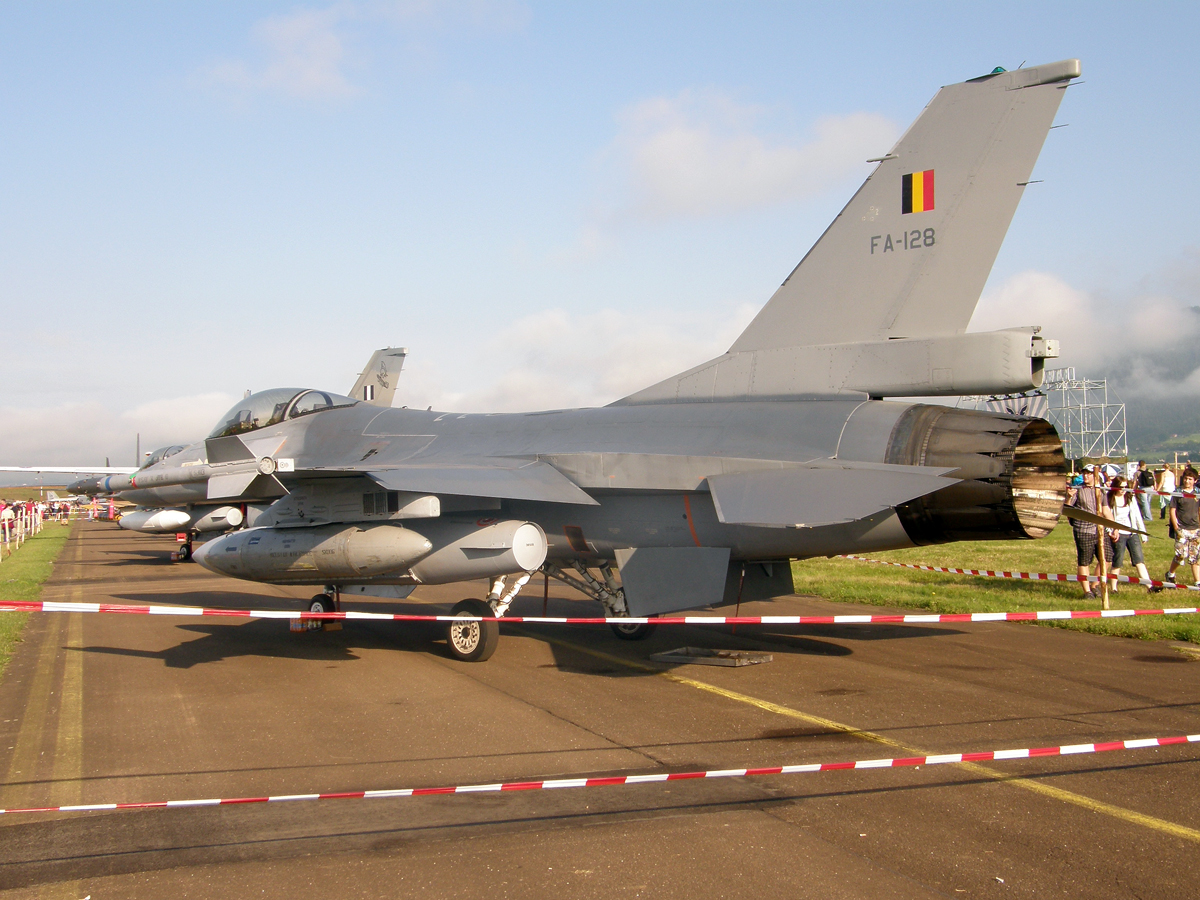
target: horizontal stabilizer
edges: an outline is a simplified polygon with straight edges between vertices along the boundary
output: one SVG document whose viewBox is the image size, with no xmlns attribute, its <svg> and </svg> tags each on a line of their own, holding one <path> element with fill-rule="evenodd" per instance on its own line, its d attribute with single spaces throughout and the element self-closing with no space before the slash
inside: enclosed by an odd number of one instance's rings
<svg viewBox="0 0 1200 900">
<path fill-rule="evenodd" d="M 374 468 L 361 471 L 386 489 L 434 494 L 551 502 L 587 505 L 598 505 L 594 499 L 550 465 L 537 461 L 506 459 L 490 459 L 483 463 L 458 465 L 422 466 L 406 466 L 386 469 Z M 330 470 L 322 470 L 329 475 L 334 473 Z"/>
<path fill-rule="evenodd" d="M 926 472 L 916 471 L 918 467 L 876 466 L 828 467 L 806 467 L 713 476 L 708 481 L 718 516 L 722 523 L 773 526 L 816 526 L 856 521 L 957 483 L 957 479 L 942 476 L 950 469 L 930 469 Z"/>
</svg>

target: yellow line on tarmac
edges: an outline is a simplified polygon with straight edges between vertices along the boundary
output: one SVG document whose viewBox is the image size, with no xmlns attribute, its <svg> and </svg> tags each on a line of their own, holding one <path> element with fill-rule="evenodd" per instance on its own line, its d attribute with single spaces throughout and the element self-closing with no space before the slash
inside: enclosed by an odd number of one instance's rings
<svg viewBox="0 0 1200 900">
<path fill-rule="evenodd" d="M 775 714 L 901 750 L 911 756 L 929 756 L 931 752 L 912 747 L 881 735 L 765 700 L 744 694 L 571 642 L 539 634 L 535 638 L 605 661 L 652 674 L 675 683 L 713 694 Z M 1200 843 L 1199 830 L 1100 801 L 1063 789 L 968 762 L 956 764 L 968 771 L 1054 799 L 1193 842 Z M 524 631 L 520 632 L 531 637 L 536 636 Z"/>
</svg>

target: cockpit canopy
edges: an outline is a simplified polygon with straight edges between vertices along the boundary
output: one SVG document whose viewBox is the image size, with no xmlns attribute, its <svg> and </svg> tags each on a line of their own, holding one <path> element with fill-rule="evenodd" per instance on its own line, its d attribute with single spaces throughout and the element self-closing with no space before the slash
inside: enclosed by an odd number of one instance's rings
<svg viewBox="0 0 1200 900">
<path fill-rule="evenodd" d="M 153 465 L 166 458 L 174 455 L 185 449 L 181 444 L 160 448 L 148 454 L 146 459 L 141 468 L 143 469 Z"/>
<path fill-rule="evenodd" d="M 240 434 L 279 423 L 286 420 L 329 409 L 354 405 L 357 401 L 350 397 L 317 390 L 290 388 L 279 388 L 252 394 L 244 398 L 225 414 L 208 437 L 212 438 Z"/>
</svg>

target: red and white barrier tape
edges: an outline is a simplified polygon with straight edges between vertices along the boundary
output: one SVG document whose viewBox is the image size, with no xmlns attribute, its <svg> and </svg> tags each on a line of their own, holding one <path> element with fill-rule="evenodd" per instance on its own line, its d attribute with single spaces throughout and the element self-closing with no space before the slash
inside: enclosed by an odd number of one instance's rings
<svg viewBox="0 0 1200 900">
<path fill-rule="evenodd" d="M 390 789 L 230 798 L 131 802 L 0 809 L 0 814 L 103 811 L 114 810 L 193 807 L 338 799 L 388 799 L 440 794 L 456 794 L 630 785 L 685 780 L 799 774 L 838 770 L 894 768 L 1072 755 L 1147 748 L 1200 742 L 1200 734 L 1023 749 L 934 755 L 919 757 L 875 759 L 829 763 L 819 763 L 764 767 L 581 778 L 551 779 L 439 787 Z"/>
<path fill-rule="evenodd" d="M 1200 607 L 1157 609 L 1063 610 L 1052 611 L 865 615 L 689 616 L 665 617 L 575 617 L 503 616 L 496 620 L 502 623 L 569 625 L 633 625 L 644 624 L 667 625 L 756 625 L 874 624 L 1021 621 L 1127 617 L 1131 616 L 1196 614 Z M 354 611 L 317 613 L 282 610 L 250 610 L 173 606 L 136 606 L 112 604 L 36 601 L 0 601 L 0 611 L 33 611 L 188 616 L 213 616 L 321 621 L 368 620 L 415 622 L 451 622 L 478 621 L 480 617 L 441 615 L 395 614 Z"/>
<path fill-rule="evenodd" d="M 879 560 L 853 555 L 839 555 L 840 558 L 914 570 L 995 578 L 1006 579 L 1069 582 L 1079 582 L 1098 583 L 1099 577 L 1090 575 L 1085 577 L 1074 574 L 1037 573 L 994 570 L 980 570 L 910 564 Z M 1143 579 L 1126 576 L 1107 575 L 1107 581 L 1158 587 L 1169 589 L 1200 590 L 1200 585 L 1189 585 L 1151 579 Z"/>
</svg>

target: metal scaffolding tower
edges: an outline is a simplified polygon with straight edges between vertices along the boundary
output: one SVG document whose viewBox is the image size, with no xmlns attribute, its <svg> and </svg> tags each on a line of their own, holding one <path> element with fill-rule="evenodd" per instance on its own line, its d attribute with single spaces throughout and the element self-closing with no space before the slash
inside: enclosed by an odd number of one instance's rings
<svg viewBox="0 0 1200 900">
<path fill-rule="evenodd" d="M 1074 367 L 1045 370 L 1042 389 L 1021 394 L 959 397 L 958 408 L 978 409 L 1014 415 L 1044 417 L 1054 424 L 1063 442 L 1065 455 L 1070 459 L 1128 457 L 1125 406 L 1115 394 L 1108 389 L 1106 379 L 1091 380 L 1077 378 Z"/>
<path fill-rule="evenodd" d="M 1065 455 L 1070 459 L 1128 457 L 1125 405 L 1107 386 L 1107 379 L 1094 380 L 1077 378 L 1074 367 L 1046 370 L 1042 390 L 1049 398 L 1049 419 L 1055 426 L 1063 442 Z"/>
</svg>

